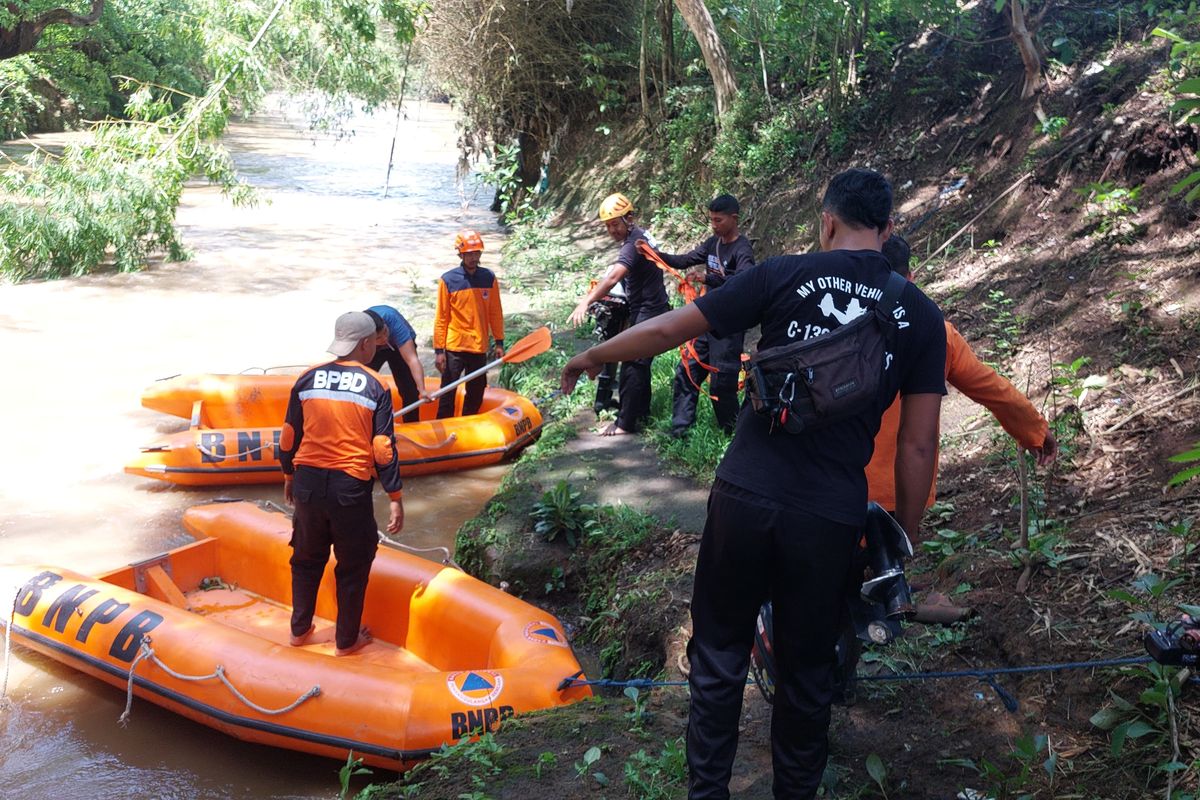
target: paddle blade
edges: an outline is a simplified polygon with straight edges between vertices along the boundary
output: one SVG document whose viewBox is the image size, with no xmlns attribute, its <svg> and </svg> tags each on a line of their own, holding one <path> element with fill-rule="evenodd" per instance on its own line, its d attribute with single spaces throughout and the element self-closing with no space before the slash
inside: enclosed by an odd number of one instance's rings
<svg viewBox="0 0 1200 800">
<path fill-rule="evenodd" d="M 519 363 L 546 352 L 552 344 L 552 337 L 548 327 L 543 326 L 527 335 L 510 347 L 503 355 L 501 360 L 506 363 Z"/>
</svg>

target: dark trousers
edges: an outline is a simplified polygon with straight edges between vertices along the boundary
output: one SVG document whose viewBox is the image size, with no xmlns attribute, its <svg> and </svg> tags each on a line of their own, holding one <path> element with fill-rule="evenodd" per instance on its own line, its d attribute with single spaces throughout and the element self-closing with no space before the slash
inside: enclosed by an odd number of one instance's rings
<svg viewBox="0 0 1200 800">
<path fill-rule="evenodd" d="M 487 364 L 487 354 L 452 351 L 445 351 L 446 359 L 446 370 L 442 374 L 441 386 L 444 387 L 461 376 L 477 370 Z M 465 383 L 465 395 L 462 410 L 462 416 L 468 416 L 479 413 L 487 383 L 487 374 L 483 374 Z M 457 391 L 452 391 L 440 396 L 437 419 L 454 417 L 455 398 Z"/>
<path fill-rule="evenodd" d="M 293 486 L 295 506 L 291 544 L 292 606 L 291 630 L 293 635 L 302 636 L 309 630 L 315 610 L 319 586 L 332 548 L 337 561 L 334 570 L 336 589 L 337 611 L 335 642 L 338 648 L 349 648 L 357 641 L 370 569 L 378 544 L 378 533 L 372 503 L 373 480 L 361 481 L 339 471 L 297 465 Z"/>
<path fill-rule="evenodd" d="M 637 431 L 641 424 L 650 414 L 651 402 L 651 366 L 653 361 L 653 357 L 621 362 L 619 373 L 619 390 L 620 406 L 617 418 L 617 425 L 625 431 Z M 631 312 L 631 327 L 665 312 L 652 312 L 639 309 Z"/>
<path fill-rule="evenodd" d="M 713 404 L 717 423 L 726 432 L 732 432 L 738 413 L 738 377 L 744 338 L 744 332 L 719 339 L 710 333 L 699 337 L 694 341 L 695 353 L 703 363 L 716 368 L 717 372 L 711 372 L 689 357 L 682 358 L 676 369 L 674 384 L 672 429 L 677 430 L 689 428 L 695 421 L 700 387 L 707 378 L 710 393 L 716 398 Z"/>
<path fill-rule="evenodd" d="M 737 745 L 739 721 L 757 612 L 766 599 L 774 600 L 774 651 L 778 668 L 771 731 L 775 797 L 799 800 L 815 797 L 827 758 L 835 649 L 852 555 L 861 530 L 786 507 L 717 479 L 709 496 L 707 519 L 698 558 L 692 602 L 693 635 L 689 645 L 691 699 L 687 735 L 690 799 L 729 798 L 728 786 Z"/>
<path fill-rule="evenodd" d="M 618 363 L 605 363 L 598 377 L 593 408 L 597 414 L 609 408 L 619 408 L 619 402 L 614 402 L 613 395 L 617 388 Z M 596 331 L 601 341 L 606 341 L 614 337 L 625 329 L 629 320 L 628 306 L 623 303 L 611 303 L 607 305 L 609 310 L 602 323 L 598 322 Z"/>
<path fill-rule="evenodd" d="M 398 351 L 394 350 L 390 347 L 381 347 L 376 350 L 376 354 L 368 365 L 370 369 L 378 371 L 385 363 L 389 366 L 392 375 L 396 384 L 401 401 L 401 408 L 419 400 L 419 390 L 409 367 Z M 403 421 L 407 423 L 418 422 L 421 409 L 417 408 L 403 415 Z"/>
</svg>

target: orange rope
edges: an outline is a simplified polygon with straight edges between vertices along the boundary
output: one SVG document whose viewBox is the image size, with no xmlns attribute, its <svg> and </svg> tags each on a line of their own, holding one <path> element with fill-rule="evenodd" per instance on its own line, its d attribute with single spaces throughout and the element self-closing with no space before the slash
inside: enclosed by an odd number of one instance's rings
<svg viewBox="0 0 1200 800">
<path fill-rule="evenodd" d="M 698 289 L 692 280 L 668 265 L 645 239 L 637 241 L 635 246 L 641 254 L 677 281 L 676 291 L 684 298 L 685 304 L 694 302 L 696 298 L 705 294 L 708 287 L 700 280 Z M 713 401 L 718 400 L 715 396 L 704 391 L 700 384 L 692 374 L 691 363 L 695 363 L 704 370 L 716 374 L 719 369 L 704 362 L 699 356 L 695 346 L 695 338 L 680 346 L 680 357 L 688 380 L 698 391 L 704 393 Z"/>
</svg>

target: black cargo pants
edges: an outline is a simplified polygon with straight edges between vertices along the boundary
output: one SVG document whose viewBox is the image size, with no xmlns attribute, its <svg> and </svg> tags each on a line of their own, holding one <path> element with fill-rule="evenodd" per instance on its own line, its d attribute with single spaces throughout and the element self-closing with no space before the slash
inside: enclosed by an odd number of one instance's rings
<svg viewBox="0 0 1200 800">
<path fill-rule="evenodd" d="M 337 561 L 334 570 L 337 603 L 336 644 L 338 648 L 349 648 L 357 641 L 370 569 L 378 547 L 378 531 L 372 501 L 373 480 L 361 481 L 341 471 L 298 465 L 295 471 L 293 486 L 295 506 L 291 544 L 292 604 L 291 633 L 300 637 L 309 630 L 315 611 L 319 587 L 332 548 Z"/>
<path fill-rule="evenodd" d="M 756 618 L 761 604 L 769 598 L 774 602 L 774 649 L 778 673 L 771 728 L 775 797 L 800 800 L 814 797 L 826 763 L 836 644 L 853 553 L 861 531 L 857 527 L 837 523 L 791 508 L 718 479 L 710 492 L 707 519 L 698 558 L 692 603 L 693 636 L 688 646 L 691 694 L 687 740 L 690 799 L 729 798 L 728 786 L 737 745 L 739 721 Z"/>
</svg>

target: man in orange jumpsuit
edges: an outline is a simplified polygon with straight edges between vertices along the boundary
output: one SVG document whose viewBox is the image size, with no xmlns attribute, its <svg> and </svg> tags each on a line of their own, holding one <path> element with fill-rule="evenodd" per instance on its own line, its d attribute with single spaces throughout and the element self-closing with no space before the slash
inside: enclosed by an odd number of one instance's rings
<svg viewBox="0 0 1200 800">
<path fill-rule="evenodd" d="M 441 374 L 443 387 L 458 379 L 461 375 L 476 371 L 487 363 L 489 350 L 489 332 L 494 343 L 491 348 L 493 358 L 500 358 L 504 349 L 504 323 L 498 282 L 493 272 L 479 265 L 484 247 L 480 234 L 466 229 L 456 236 L 455 246 L 461 260 L 460 266 L 443 274 L 439 279 L 433 341 L 435 352 L 435 365 Z M 478 413 L 486 386 L 486 375 L 480 375 L 466 383 L 462 415 L 467 416 Z M 440 397 L 437 418 L 454 417 L 455 392 L 448 392 Z"/>
<path fill-rule="evenodd" d="M 1057 443 L 1046 420 L 1026 397 L 1009 381 L 979 360 L 959 331 L 947 319 L 944 323 L 946 332 L 945 381 L 989 410 L 1020 446 L 1034 454 L 1040 467 L 1050 464 L 1057 454 Z M 869 499 L 890 511 L 899 507 L 895 476 L 898 432 L 900 421 L 900 404 L 897 400 L 885 411 L 875 438 L 873 455 L 866 469 Z M 854 624 L 848 620 L 839 644 L 839 661 L 835 678 L 835 702 L 846 705 L 854 701 L 854 678 L 860 649 Z M 923 622 L 947 622 L 967 616 L 971 611 L 956 607 L 946 597 L 930 591 L 917 605 L 915 620 Z M 911 280 L 909 244 L 894 232 L 880 248 L 893 270 Z M 936 497 L 936 469 L 928 495 L 924 500 L 925 509 L 933 504 Z M 918 540 L 919 527 L 905 530 L 915 545 Z M 909 497 L 909 505 L 917 505 L 921 499 Z"/>
<path fill-rule="evenodd" d="M 961 334 L 950 322 L 946 320 L 947 354 L 945 373 L 946 381 L 972 400 L 986 407 L 1021 447 L 1034 453 L 1039 466 L 1046 466 L 1054 460 L 1057 452 L 1057 443 L 1046 420 L 1023 394 L 1009 381 L 979 360 Z M 866 469 L 869 499 L 889 510 L 897 508 L 895 481 L 896 446 L 900 415 L 899 403 L 894 403 L 883 415 L 875 441 L 874 453 Z M 909 244 L 894 232 L 882 247 L 882 253 L 889 261 L 894 271 L 911 279 Z M 936 472 L 935 479 L 925 503 L 926 509 L 933 504 L 936 494 Z M 907 532 L 915 539 L 916 529 Z"/>
</svg>

